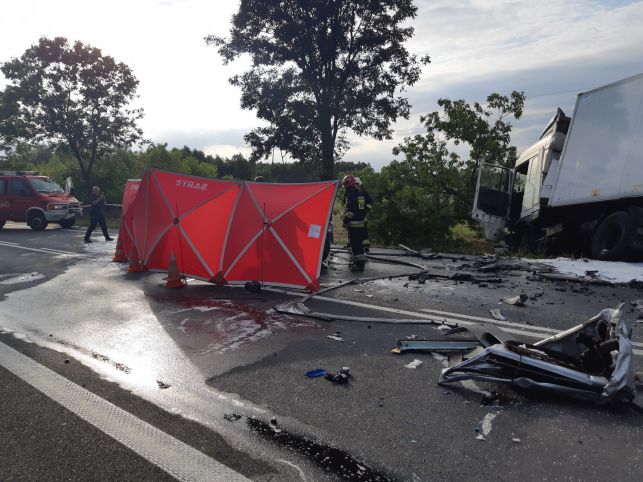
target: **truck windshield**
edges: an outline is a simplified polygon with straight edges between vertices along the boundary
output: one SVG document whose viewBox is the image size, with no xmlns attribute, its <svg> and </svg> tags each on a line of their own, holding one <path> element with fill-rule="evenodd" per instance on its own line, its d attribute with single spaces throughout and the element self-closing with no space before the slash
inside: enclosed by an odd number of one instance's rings
<svg viewBox="0 0 643 482">
<path fill-rule="evenodd" d="M 41 193 L 58 193 L 63 192 L 60 186 L 50 179 L 46 178 L 30 178 L 29 180 L 34 190 Z"/>
</svg>

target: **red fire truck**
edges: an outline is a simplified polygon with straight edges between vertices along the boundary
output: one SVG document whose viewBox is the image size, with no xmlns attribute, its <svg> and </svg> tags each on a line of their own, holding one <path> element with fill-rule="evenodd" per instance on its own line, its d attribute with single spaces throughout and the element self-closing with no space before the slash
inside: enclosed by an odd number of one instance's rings
<svg viewBox="0 0 643 482">
<path fill-rule="evenodd" d="M 74 225 L 77 215 L 81 214 L 81 206 L 77 199 L 65 191 L 50 178 L 33 171 L 0 171 L 0 229 L 8 221 L 25 222 L 34 230 L 39 231 L 45 229 L 50 222 L 56 222 L 66 229 Z"/>
</svg>

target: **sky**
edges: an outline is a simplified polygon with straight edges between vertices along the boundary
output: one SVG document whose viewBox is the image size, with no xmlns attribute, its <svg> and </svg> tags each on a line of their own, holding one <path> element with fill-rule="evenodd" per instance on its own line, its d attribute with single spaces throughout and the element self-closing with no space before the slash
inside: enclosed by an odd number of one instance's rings
<svg viewBox="0 0 643 482">
<path fill-rule="evenodd" d="M 394 159 L 391 150 L 406 137 L 422 132 L 420 116 L 436 109 L 439 98 L 461 99 L 483 102 L 492 91 L 507 95 L 513 90 L 524 91 L 527 97 L 523 118 L 513 123 L 512 143 L 520 150 L 534 143 L 558 106 L 570 115 L 578 93 L 643 72 L 643 1 L 611 0 L 416 0 L 418 14 L 413 23 L 416 35 L 407 43 L 410 51 L 419 55 L 430 55 L 432 63 L 424 68 L 421 79 L 404 92 L 413 106 L 410 118 L 395 123 L 393 139 L 382 141 L 351 136 L 351 147 L 344 160 L 369 162 L 378 169 Z M 244 59 L 224 66 L 214 47 L 206 46 L 204 39 L 207 34 L 228 35 L 231 17 L 238 7 L 238 0 L 4 0 L 0 20 L 0 63 L 18 56 L 42 37 L 62 36 L 89 44 L 129 66 L 140 81 L 138 104 L 146 111 L 141 126 L 147 139 L 174 147 L 188 146 L 225 157 L 240 152 L 247 156 L 251 151 L 242 139 L 244 134 L 261 124 L 253 112 L 239 108 L 240 90 L 228 84 L 229 77 L 246 69 L 249 63 Z M 0 74 L 0 88 L 7 84 Z"/>
</svg>

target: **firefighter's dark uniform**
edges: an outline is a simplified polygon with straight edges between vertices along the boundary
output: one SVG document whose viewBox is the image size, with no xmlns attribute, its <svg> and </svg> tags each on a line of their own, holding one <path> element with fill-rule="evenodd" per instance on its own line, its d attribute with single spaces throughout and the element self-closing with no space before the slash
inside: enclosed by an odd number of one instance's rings
<svg viewBox="0 0 643 482">
<path fill-rule="evenodd" d="M 351 270 L 356 271 L 363 271 L 366 258 L 364 250 L 364 242 L 367 238 L 365 223 L 367 210 L 366 205 L 366 199 L 361 189 L 357 185 L 347 189 L 346 195 L 345 208 L 343 223 L 347 229 L 352 253 L 352 263 Z"/>
<path fill-rule="evenodd" d="M 368 225 L 367 218 L 365 218 L 364 234 L 364 238 L 362 243 L 365 253 L 368 253 L 370 250 L 370 244 L 368 230 Z M 366 207 L 366 214 L 368 215 L 372 208 L 372 199 L 368 192 L 362 187 L 361 189 L 363 193 L 365 199 Z"/>
</svg>

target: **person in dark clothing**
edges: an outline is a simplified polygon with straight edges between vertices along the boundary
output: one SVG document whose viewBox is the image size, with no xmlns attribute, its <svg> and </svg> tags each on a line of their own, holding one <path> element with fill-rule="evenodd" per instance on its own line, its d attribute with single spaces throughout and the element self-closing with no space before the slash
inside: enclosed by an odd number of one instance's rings
<svg viewBox="0 0 643 482">
<path fill-rule="evenodd" d="M 346 191 L 346 197 L 343 224 L 347 229 L 352 253 L 352 258 L 351 271 L 355 272 L 359 272 L 363 271 L 366 260 L 363 243 L 366 238 L 365 219 L 366 221 L 366 199 L 356 182 L 355 177 L 351 175 L 346 175 L 341 182 Z"/>
<path fill-rule="evenodd" d="M 362 192 L 365 200 L 366 206 L 366 214 L 367 216 L 364 221 L 364 235 L 365 237 L 362 244 L 367 255 L 370 251 L 370 244 L 368 232 L 368 214 L 372 209 L 372 199 L 370 195 L 364 187 L 362 182 L 359 177 L 355 177 L 355 180 L 358 187 Z"/>
<path fill-rule="evenodd" d="M 90 236 L 99 223 L 106 241 L 111 241 L 114 239 L 109 236 L 104 212 L 106 202 L 105 197 L 98 186 L 93 186 L 92 191 L 88 200 L 88 204 L 90 205 L 90 225 L 86 231 L 84 239 L 85 243 L 92 243 Z"/>
</svg>

